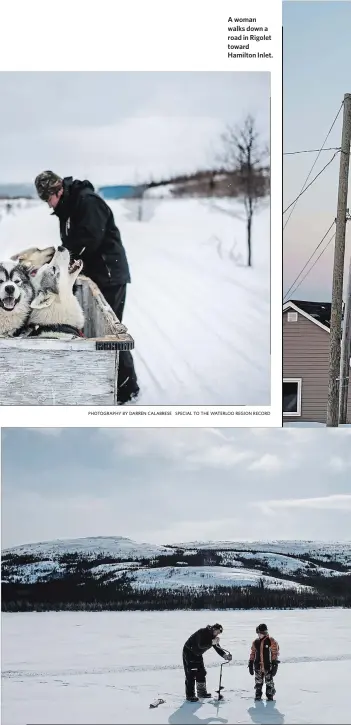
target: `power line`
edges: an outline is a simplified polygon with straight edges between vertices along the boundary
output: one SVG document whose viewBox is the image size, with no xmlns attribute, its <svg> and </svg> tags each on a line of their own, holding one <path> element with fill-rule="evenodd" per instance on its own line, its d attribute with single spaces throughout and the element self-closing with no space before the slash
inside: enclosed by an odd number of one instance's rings
<svg viewBox="0 0 351 725">
<path fill-rule="evenodd" d="M 330 226 L 327 231 L 314 250 L 310 257 L 306 263 L 303 268 L 293 282 L 287 292 L 284 296 L 284 301 L 288 296 L 290 292 L 294 287 L 296 283 L 301 276 L 311 260 L 329 233 L 332 227 L 335 223 L 334 219 L 332 223 Z M 297 288 L 296 289 L 299 287 L 303 280 L 301 280 Z M 314 268 L 312 267 L 311 267 L 307 274 Z M 329 243 L 330 242 L 328 242 L 327 247 Z"/>
<path fill-rule="evenodd" d="M 337 151 L 341 151 L 340 147 L 330 147 L 328 148 L 316 149 L 304 150 L 292 152 L 284 152 L 283 155 L 293 155 L 307 153 L 326 151 L 334 150 Z"/>
<path fill-rule="evenodd" d="M 293 291 L 294 294 L 312 270 L 317 263 L 328 247 L 329 245 L 335 237 L 336 233 L 334 232 L 332 236 L 328 241 L 326 245 L 314 262 L 312 266 L 306 273 L 297 286 Z"/>
<path fill-rule="evenodd" d="M 308 189 L 331 163 L 339 152 L 340 151 L 336 151 L 334 155 L 314 178 L 300 193 L 296 198 L 283 212 L 284 215 L 294 204 L 296 207 L 296 204 L 298 200 Z M 291 216 L 292 212 L 291 213 L 284 227 L 284 230 Z"/>
<path fill-rule="evenodd" d="M 293 207 L 288 218 L 287 219 L 283 228 L 283 232 L 284 231 L 291 217 L 296 206 L 298 200 L 304 191 L 307 183 L 317 162 L 320 155 L 331 132 L 336 122 L 342 108 L 344 101 L 342 101 L 341 105 L 327 134 L 321 148 L 318 153 L 316 158 L 304 183 L 299 195 L 296 198 L 292 205 L 287 208 Z"/>
</svg>

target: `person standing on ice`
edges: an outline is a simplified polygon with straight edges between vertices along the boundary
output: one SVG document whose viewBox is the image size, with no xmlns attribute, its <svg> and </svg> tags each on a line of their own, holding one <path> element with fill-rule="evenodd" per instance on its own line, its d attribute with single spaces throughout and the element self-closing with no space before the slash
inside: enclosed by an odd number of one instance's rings
<svg viewBox="0 0 351 725">
<path fill-rule="evenodd" d="M 93 185 L 88 181 L 73 180 L 73 176 L 62 178 L 51 171 L 44 171 L 35 178 L 35 185 L 39 198 L 47 203 L 59 220 L 61 241 L 75 259 L 81 258 L 84 264 L 84 273 L 95 282 L 121 323 L 122 320 L 126 296 L 126 287 L 131 281 L 126 253 L 111 209 L 95 191 Z M 118 373 L 118 401 L 121 405 L 137 397 L 139 389 L 132 356 L 129 351 L 120 352 L 120 361 Z"/>
<path fill-rule="evenodd" d="M 208 693 L 206 687 L 206 671 L 204 666 L 203 655 L 206 651 L 213 647 L 217 653 L 227 661 L 231 661 L 232 655 L 224 651 L 219 645 L 219 636 L 223 631 L 223 627 L 216 623 L 215 625 L 197 630 L 186 642 L 183 648 L 183 663 L 185 674 L 185 681 L 186 699 L 191 702 L 196 702 L 201 698 L 210 698 L 212 693 Z M 197 696 L 195 694 L 195 684 L 196 682 Z"/>
<path fill-rule="evenodd" d="M 252 643 L 249 661 L 248 665 L 250 674 L 255 676 L 255 700 L 262 700 L 262 692 L 264 681 L 266 684 L 266 694 L 267 700 L 273 700 L 276 691 L 273 679 L 277 673 L 279 661 L 279 647 L 278 643 L 273 637 L 269 635 L 266 624 L 260 624 L 256 629 L 257 637 Z"/>
</svg>

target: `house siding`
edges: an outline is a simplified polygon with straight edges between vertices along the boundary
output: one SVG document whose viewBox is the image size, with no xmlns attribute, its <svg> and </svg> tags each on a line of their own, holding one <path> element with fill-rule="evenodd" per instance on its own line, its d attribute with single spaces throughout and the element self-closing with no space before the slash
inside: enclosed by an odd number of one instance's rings
<svg viewBox="0 0 351 725">
<path fill-rule="evenodd" d="M 330 334 L 299 313 L 297 322 L 288 322 L 287 317 L 288 311 L 284 311 L 283 316 L 283 378 L 301 378 L 302 382 L 301 401 L 301 416 L 284 416 L 283 422 L 293 421 L 326 423 L 328 384 L 329 352 Z M 350 384 L 348 400 L 348 423 L 351 423 L 351 386 Z"/>
</svg>

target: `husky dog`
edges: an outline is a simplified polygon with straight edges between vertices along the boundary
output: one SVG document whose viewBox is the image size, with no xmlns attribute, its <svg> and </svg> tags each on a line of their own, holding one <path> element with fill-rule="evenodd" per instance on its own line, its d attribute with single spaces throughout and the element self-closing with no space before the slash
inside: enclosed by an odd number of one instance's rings
<svg viewBox="0 0 351 725">
<path fill-rule="evenodd" d="M 73 286 L 84 264 L 80 260 L 70 265 L 70 255 L 68 250 L 61 245 L 55 252 L 50 262 L 40 267 L 33 279 L 35 294 L 30 304 L 32 310 L 29 322 L 30 336 L 51 338 L 55 337 L 70 339 L 81 336 L 84 325 L 84 317 L 82 309 L 77 299 L 73 293 Z"/>
<path fill-rule="evenodd" d="M 49 263 L 52 259 L 55 253 L 55 247 L 49 247 L 42 250 L 33 247 L 22 251 L 12 256 L 11 259 L 20 263 L 29 271 L 33 277 L 43 265 Z"/>
<path fill-rule="evenodd" d="M 21 334 L 25 328 L 31 312 L 31 303 L 34 297 L 34 288 L 29 273 L 22 265 L 12 261 L 0 263 L 0 336 L 17 336 Z"/>
</svg>

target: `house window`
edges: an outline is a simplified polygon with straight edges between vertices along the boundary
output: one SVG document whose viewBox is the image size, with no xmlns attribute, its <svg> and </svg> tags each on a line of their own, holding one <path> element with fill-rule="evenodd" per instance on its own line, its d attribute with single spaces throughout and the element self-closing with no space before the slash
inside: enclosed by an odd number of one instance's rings
<svg viewBox="0 0 351 725">
<path fill-rule="evenodd" d="M 298 316 L 297 312 L 288 312 L 287 317 L 287 321 L 290 322 L 297 322 L 298 320 Z"/>
<path fill-rule="evenodd" d="M 301 416 L 301 395 L 302 379 L 283 379 L 283 416 L 294 416 L 298 417 Z"/>
</svg>

